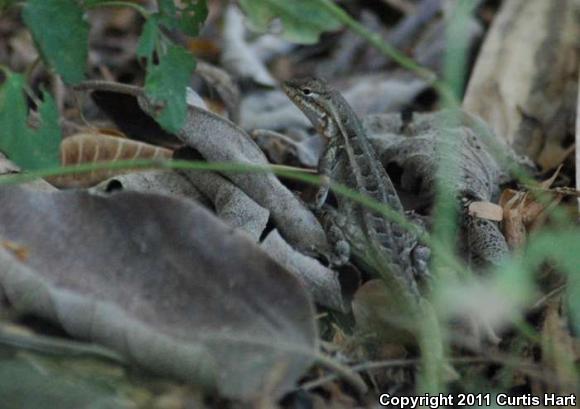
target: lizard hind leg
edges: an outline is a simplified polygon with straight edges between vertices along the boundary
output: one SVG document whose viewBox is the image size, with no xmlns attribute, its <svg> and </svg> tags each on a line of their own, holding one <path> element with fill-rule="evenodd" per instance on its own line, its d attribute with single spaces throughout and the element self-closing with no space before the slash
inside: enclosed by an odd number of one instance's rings
<svg viewBox="0 0 580 409">
<path fill-rule="evenodd" d="M 318 216 L 326 233 L 328 241 L 332 250 L 332 254 L 328 255 L 329 263 L 333 266 L 340 266 L 345 264 L 349 261 L 351 252 L 350 244 L 349 243 L 344 232 L 345 226 L 347 221 L 345 216 L 340 214 L 337 210 L 330 206 L 324 205 L 317 213 Z"/>
<path fill-rule="evenodd" d="M 431 257 L 431 249 L 426 246 L 421 244 L 417 244 L 413 249 L 411 253 L 411 257 L 413 265 L 413 270 L 415 273 L 415 278 L 419 281 L 425 281 L 430 278 L 429 264 Z"/>
</svg>

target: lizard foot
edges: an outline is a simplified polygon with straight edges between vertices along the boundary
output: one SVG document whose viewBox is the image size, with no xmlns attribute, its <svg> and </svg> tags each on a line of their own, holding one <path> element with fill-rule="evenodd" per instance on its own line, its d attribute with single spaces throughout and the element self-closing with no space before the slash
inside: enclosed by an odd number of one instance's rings
<svg viewBox="0 0 580 409">
<path fill-rule="evenodd" d="M 335 209 L 329 206 L 323 206 L 323 208 L 316 211 L 315 213 L 321 221 L 327 236 L 327 238 L 332 250 L 332 254 L 327 257 L 331 266 L 340 266 L 346 264 L 350 258 L 351 248 L 349 243 L 345 236 L 343 229 L 344 222 L 345 222 Z"/>
</svg>

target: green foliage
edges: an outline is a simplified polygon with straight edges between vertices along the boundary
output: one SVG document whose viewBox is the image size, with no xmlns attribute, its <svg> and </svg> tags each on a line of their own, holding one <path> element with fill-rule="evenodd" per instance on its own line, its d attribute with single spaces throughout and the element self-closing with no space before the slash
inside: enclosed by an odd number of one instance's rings
<svg viewBox="0 0 580 409">
<path fill-rule="evenodd" d="M 160 25 L 192 36 L 197 35 L 208 13 L 206 0 L 183 0 L 176 5 L 175 0 L 158 0 L 159 12 L 152 15 L 136 3 L 105 0 L 28 0 L 24 5 L 22 15 L 45 62 L 59 74 L 67 84 L 77 84 L 84 80 L 88 53 L 89 26 L 85 19 L 85 10 L 96 7 L 127 6 L 137 9 L 146 19 L 137 49 L 137 56 L 147 59 L 147 70 L 145 88 L 146 94 L 162 107 L 156 119 L 162 127 L 171 132 L 179 131 L 186 117 L 186 88 L 195 65 L 194 57 L 183 48 L 175 45 L 161 32 Z M 60 131 L 58 127 L 58 112 L 51 96 L 44 92 L 44 102 L 38 109 L 44 125 L 36 132 L 27 127 L 27 108 L 23 93 L 25 82 L 23 76 L 10 74 L 2 89 L 0 104 L 0 124 L 2 128 L 0 136 L 0 148 L 18 165 L 29 170 L 57 166 L 59 162 Z M 14 4 L 15 0 L 0 0 L 0 10 Z"/>
<path fill-rule="evenodd" d="M 186 118 L 187 113 L 186 96 L 186 87 L 189 83 L 191 74 L 195 66 L 195 61 L 192 55 L 183 48 L 176 46 L 170 46 L 165 54 L 160 57 L 159 64 L 154 64 L 150 62 L 145 85 L 145 91 L 148 97 L 161 104 L 163 108 L 155 118 L 158 123 L 167 130 L 171 132 L 178 132 Z"/>
<path fill-rule="evenodd" d="M 259 31 L 265 31 L 272 20 L 279 17 L 284 26 L 283 36 L 290 41 L 305 44 L 311 44 L 317 42 L 320 34 L 326 31 L 336 30 L 340 27 L 340 23 L 333 15 L 328 12 L 326 8 L 318 3 L 311 0 L 239 0 L 240 5 L 247 15 L 254 28 Z"/>
<path fill-rule="evenodd" d="M 156 47 L 160 33 L 157 16 L 151 16 L 144 25 L 139 41 L 136 52 L 139 57 L 144 58 L 150 58 L 152 57 Z"/>
<path fill-rule="evenodd" d="M 173 0 L 158 0 L 161 23 L 171 29 L 179 29 L 188 35 L 193 36 L 198 35 L 201 26 L 207 17 L 208 12 L 207 5 L 205 0 L 192 0 L 184 1 L 181 6 L 177 6 Z"/>
<path fill-rule="evenodd" d="M 0 150 L 19 166 L 25 169 L 31 170 L 58 166 L 60 161 L 59 156 L 59 148 L 61 137 L 60 129 L 58 123 L 58 114 L 55 102 L 47 92 L 43 93 L 44 103 L 39 107 L 39 111 L 42 123 L 41 127 L 35 131 L 27 126 L 27 105 L 22 91 L 25 85 L 24 77 L 16 74 L 9 76 L 0 90 Z"/>
<path fill-rule="evenodd" d="M 28 0 L 24 7 L 23 14 L 24 21 L 31 31 L 35 41 L 44 58 L 63 78 L 66 83 L 73 84 L 81 82 L 84 78 L 88 53 L 88 43 L 89 27 L 83 18 L 84 11 L 75 0 Z"/>
<path fill-rule="evenodd" d="M 2 347 L 2 354 L 0 369 L 0 393 L 2 397 L 2 407 L 6 409 L 28 408 L 33 409 L 53 408 L 70 409 L 76 408 L 113 409 L 127 407 L 126 402 L 119 398 L 120 394 L 108 384 L 104 375 L 97 372 L 98 367 L 94 369 L 86 364 L 84 368 L 77 364 L 78 369 L 73 367 L 63 357 L 61 366 L 55 357 L 51 360 L 25 354 L 6 357 L 8 348 Z M 50 361 L 57 361 L 56 364 Z M 96 375 L 101 377 L 96 379 Z"/>
<path fill-rule="evenodd" d="M 179 29 L 189 35 L 197 35 L 201 26 L 207 15 L 207 5 L 205 0 L 191 0 L 183 2 L 181 7 L 176 6 L 173 0 L 159 0 L 159 13 L 150 16 L 143 29 L 137 49 L 137 56 L 147 59 L 147 73 L 145 85 L 145 94 L 163 107 L 163 108 L 155 118 L 160 125 L 169 132 L 177 132 L 182 126 L 185 120 L 187 111 L 186 100 L 186 87 L 189 83 L 191 74 L 195 67 L 195 59 L 184 48 L 174 45 L 167 45 L 167 41 L 159 27 L 160 24 L 172 29 Z M 158 64 L 154 62 L 154 55 L 157 50 Z"/>
<path fill-rule="evenodd" d="M 5 9 L 13 5 L 16 1 L 17 0 L 0 0 L 0 10 Z"/>
</svg>

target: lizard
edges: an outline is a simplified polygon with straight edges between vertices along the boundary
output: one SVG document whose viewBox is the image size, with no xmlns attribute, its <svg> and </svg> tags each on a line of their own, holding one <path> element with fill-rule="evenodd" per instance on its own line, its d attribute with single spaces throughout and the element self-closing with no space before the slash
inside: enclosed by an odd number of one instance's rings
<svg viewBox="0 0 580 409">
<path fill-rule="evenodd" d="M 324 206 L 328 195 L 331 179 L 390 207 L 405 217 L 403 206 L 389 177 L 364 131 L 359 118 L 341 94 L 330 86 L 326 81 L 316 78 L 306 78 L 286 81 L 283 85 L 283 89 L 290 99 L 305 114 L 316 130 L 328 141 L 317 168 L 322 182 L 316 194 L 313 207 L 331 220 L 324 223 L 341 261 L 347 260 L 352 249 L 354 256 L 372 263 L 371 268 L 381 270 L 380 275 L 386 282 L 392 295 L 404 298 L 407 303 L 418 304 L 421 296 L 417 282 L 419 277 L 426 274 L 430 250 L 419 243 L 416 236 L 378 213 L 339 195 L 336 198 L 338 206 L 336 211 Z"/>
</svg>

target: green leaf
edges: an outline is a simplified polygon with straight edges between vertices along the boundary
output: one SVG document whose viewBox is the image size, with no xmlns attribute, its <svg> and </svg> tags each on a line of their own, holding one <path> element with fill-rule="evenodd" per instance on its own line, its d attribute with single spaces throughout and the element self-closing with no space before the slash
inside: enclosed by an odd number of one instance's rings
<svg viewBox="0 0 580 409">
<path fill-rule="evenodd" d="M 58 114 L 56 106 L 51 96 L 45 92 L 44 97 L 45 102 L 38 108 L 42 123 L 38 131 L 34 131 L 27 126 L 27 105 L 22 91 L 25 84 L 24 76 L 16 74 L 9 76 L 0 90 L 0 150 L 11 160 L 23 169 L 32 170 L 58 166 L 60 162 L 59 155 L 59 150 L 61 135 L 58 123 Z"/>
<path fill-rule="evenodd" d="M 41 126 L 33 136 L 31 143 L 32 153 L 30 169 L 39 168 L 46 168 L 60 165 L 60 143 L 62 139 L 61 130 L 59 124 L 59 114 L 57 106 L 53 98 L 48 92 L 43 91 L 43 102 L 39 107 L 39 112 L 41 119 Z"/>
<path fill-rule="evenodd" d="M 26 125 L 27 117 L 27 112 L 26 103 L 22 91 L 25 84 L 24 78 L 20 75 L 10 75 L 0 90 L 0 150 L 16 163 L 18 163 L 20 158 L 26 155 L 26 148 L 23 143 L 23 135 L 25 138 L 29 131 Z"/>
<path fill-rule="evenodd" d="M 158 0 L 158 3 L 160 19 L 162 24 L 169 28 L 176 29 L 178 25 L 177 24 L 177 9 L 175 5 L 173 0 Z"/>
<path fill-rule="evenodd" d="M 159 33 L 159 29 L 158 22 L 156 16 L 151 16 L 147 21 L 144 26 L 139 40 L 136 52 L 139 57 L 149 59 L 152 55 L 155 49 Z"/>
<path fill-rule="evenodd" d="M 13 5 L 18 0 L 0 0 L 0 10 L 6 9 Z"/>
<path fill-rule="evenodd" d="M 326 31 L 337 30 L 340 26 L 340 22 L 333 17 L 323 6 L 311 0 L 241 0 L 238 2 L 248 17 L 253 28 L 262 32 L 267 30 L 270 23 L 273 19 L 278 18 L 282 21 L 284 28 L 282 36 L 288 40 L 296 43 L 309 44 L 316 43 L 321 33 Z"/>
<path fill-rule="evenodd" d="M 195 58 L 183 48 L 178 46 L 170 46 L 165 55 L 160 56 L 158 65 L 150 65 L 147 74 L 145 85 L 145 91 L 148 97 L 157 103 L 161 103 L 164 107 L 156 117 L 157 122 L 165 129 L 170 132 L 174 133 L 180 130 L 186 118 L 187 113 L 186 96 L 186 88 L 190 81 L 191 75 L 195 67 Z"/>
<path fill-rule="evenodd" d="M 162 17 L 161 22 L 168 27 L 174 29 L 179 29 L 189 36 L 194 36 L 198 35 L 200 29 L 208 14 L 207 4 L 206 0 L 186 0 L 181 2 L 181 6 L 176 6 L 173 0 L 159 0 L 159 12 Z"/>
<path fill-rule="evenodd" d="M 47 62 L 61 75 L 66 83 L 73 84 L 79 83 L 84 79 L 84 75 L 88 53 L 88 43 L 89 27 L 83 18 L 83 10 L 75 0 L 28 0 L 24 6 L 23 15 L 24 21 L 31 31 L 35 41 Z"/>
</svg>

